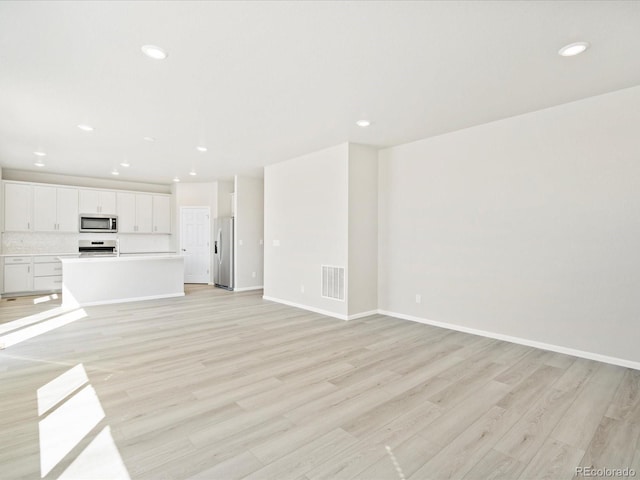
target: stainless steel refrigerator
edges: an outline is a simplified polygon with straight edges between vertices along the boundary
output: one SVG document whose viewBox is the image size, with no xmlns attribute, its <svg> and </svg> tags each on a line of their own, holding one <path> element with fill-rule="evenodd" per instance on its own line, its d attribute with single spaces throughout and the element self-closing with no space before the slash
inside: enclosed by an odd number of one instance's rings
<svg viewBox="0 0 640 480">
<path fill-rule="evenodd" d="M 233 291 L 234 286 L 234 217 L 221 217 L 214 220 L 214 233 L 215 237 L 214 244 L 214 285 Z"/>
</svg>

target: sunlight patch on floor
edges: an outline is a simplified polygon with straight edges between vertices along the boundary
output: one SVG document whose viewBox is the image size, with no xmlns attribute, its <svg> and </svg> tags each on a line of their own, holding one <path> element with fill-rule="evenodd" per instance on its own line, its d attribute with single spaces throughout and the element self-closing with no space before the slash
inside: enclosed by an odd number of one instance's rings
<svg viewBox="0 0 640 480">
<path fill-rule="evenodd" d="M 79 364 L 74 367 L 37 390 L 38 410 L 38 415 L 43 415 L 73 392 L 89 382 L 86 372 L 82 364 Z"/>
<path fill-rule="evenodd" d="M 93 387 L 89 384 L 39 422 L 39 427 L 41 462 L 41 473 L 43 477 L 47 475 L 105 416 L 104 412 Z"/>
<path fill-rule="evenodd" d="M 105 413 L 95 390 L 90 383 L 84 365 L 78 364 L 38 389 L 38 412 L 41 419 L 39 423 L 40 455 L 41 478 L 45 477 L 65 459 L 71 462 L 58 479 L 120 479 L 129 480 L 130 477 L 111 434 L 110 427 L 106 425 L 75 458 L 70 459 L 69 455 L 105 418 Z"/>
<path fill-rule="evenodd" d="M 50 295 L 39 297 L 33 300 L 33 304 L 38 304 L 53 300 L 55 300 L 59 298 L 57 294 L 55 293 Z"/>
<path fill-rule="evenodd" d="M 30 326 L 9 333 L 0 337 L 0 350 L 17 344 L 53 330 L 88 316 L 84 309 L 79 310 L 71 311 L 58 316 Z"/>
<path fill-rule="evenodd" d="M 0 334 L 21 328 L 59 315 L 66 312 L 70 311 L 70 309 L 61 307 L 55 307 L 53 309 L 41 312 L 8 322 L 0 324 Z"/>
<path fill-rule="evenodd" d="M 58 480 L 85 479 L 92 479 L 129 480 L 130 477 L 111 434 L 110 427 L 106 426 L 94 439 L 78 456 L 72 463 L 58 478 Z"/>
</svg>

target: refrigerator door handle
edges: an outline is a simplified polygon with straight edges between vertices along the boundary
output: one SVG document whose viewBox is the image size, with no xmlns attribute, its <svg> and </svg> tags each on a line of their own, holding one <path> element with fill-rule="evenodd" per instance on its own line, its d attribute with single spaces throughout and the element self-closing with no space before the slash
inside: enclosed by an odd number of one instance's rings
<svg viewBox="0 0 640 480">
<path fill-rule="evenodd" d="M 223 256 L 222 239 L 222 229 L 219 229 L 218 232 L 218 238 L 217 242 L 220 248 L 219 249 L 219 264 L 221 265 L 223 260 Z"/>
</svg>

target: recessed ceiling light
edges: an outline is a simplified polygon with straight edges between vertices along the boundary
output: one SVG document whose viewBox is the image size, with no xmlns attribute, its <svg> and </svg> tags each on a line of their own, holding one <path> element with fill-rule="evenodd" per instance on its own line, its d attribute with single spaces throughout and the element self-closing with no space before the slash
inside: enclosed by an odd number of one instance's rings
<svg viewBox="0 0 640 480">
<path fill-rule="evenodd" d="M 197 174 L 193 169 L 190 173 L 189 171 L 189 175 L 194 176 L 198 175 Z"/>
<path fill-rule="evenodd" d="M 80 124 L 76 126 L 78 127 L 78 128 L 84 131 L 90 132 L 94 130 L 95 129 L 91 126 L 86 124 Z"/>
<path fill-rule="evenodd" d="M 576 42 L 567 45 L 561 48 L 558 52 L 558 54 L 565 57 L 574 56 L 584 52 L 590 45 L 588 42 Z"/>
<path fill-rule="evenodd" d="M 43 157 L 47 155 L 46 154 L 45 152 L 38 151 L 34 151 L 33 154 L 37 156 Z"/>
<path fill-rule="evenodd" d="M 361 119 L 356 122 L 356 125 L 363 128 L 370 126 L 371 122 L 370 121 L 365 119 Z"/>
<path fill-rule="evenodd" d="M 159 60 L 163 60 L 167 57 L 167 53 L 161 48 L 157 46 L 151 45 L 145 45 L 140 48 L 144 54 L 153 59 Z"/>
<path fill-rule="evenodd" d="M 173 180 L 173 182 L 180 182 L 180 179 L 177 177 L 176 176 Z"/>
<path fill-rule="evenodd" d="M 43 167 L 46 165 L 40 160 L 39 160 L 35 162 L 34 165 L 39 167 Z"/>
<path fill-rule="evenodd" d="M 124 161 L 120 163 L 121 166 L 127 168 L 131 165 L 129 163 L 128 161 Z"/>
<path fill-rule="evenodd" d="M 119 173 L 117 169 L 113 169 L 115 170 L 112 170 L 111 174 L 114 175 L 119 175 Z"/>
<path fill-rule="evenodd" d="M 147 141 L 148 142 L 154 142 L 155 140 L 155 138 L 147 136 L 142 138 L 144 139 L 143 140 Z"/>
<path fill-rule="evenodd" d="M 196 149 L 201 152 L 206 152 L 207 150 L 207 148 L 203 146 L 197 146 Z"/>
</svg>

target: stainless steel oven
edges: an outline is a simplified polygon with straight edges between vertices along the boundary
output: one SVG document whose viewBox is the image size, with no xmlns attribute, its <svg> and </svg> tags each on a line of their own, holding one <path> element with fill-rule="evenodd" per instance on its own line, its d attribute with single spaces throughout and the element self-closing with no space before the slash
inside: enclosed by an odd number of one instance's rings
<svg viewBox="0 0 640 480">
<path fill-rule="evenodd" d="M 118 252 L 118 244 L 117 240 L 79 240 L 79 253 L 81 257 L 90 256 L 117 256 Z"/>
</svg>

